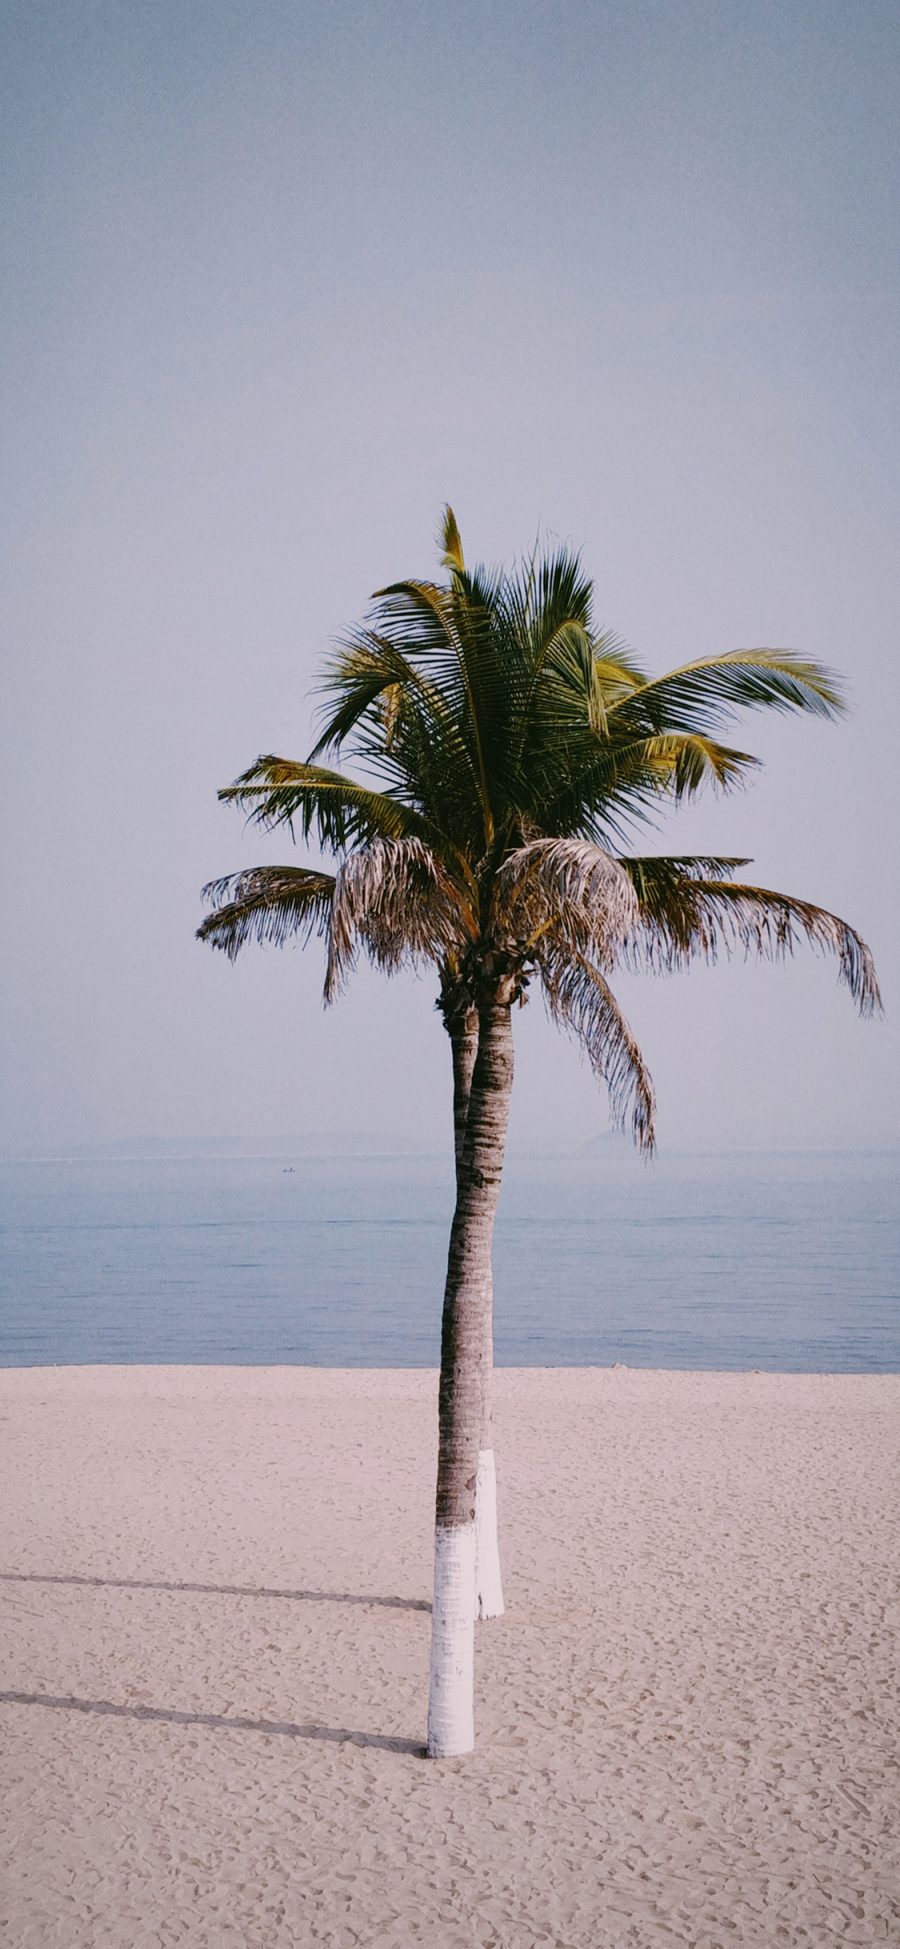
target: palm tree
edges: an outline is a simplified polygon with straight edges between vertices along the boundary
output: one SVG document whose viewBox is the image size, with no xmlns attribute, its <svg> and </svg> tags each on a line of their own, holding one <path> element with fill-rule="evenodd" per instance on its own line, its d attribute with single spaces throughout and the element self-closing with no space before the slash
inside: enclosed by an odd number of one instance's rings
<svg viewBox="0 0 900 1949">
<path fill-rule="evenodd" d="M 719 740 L 722 727 L 740 706 L 806 710 L 830 717 L 842 707 L 835 679 L 791 652 L 760 649 L 699 658 L 659 679 L 647 679 L 620 642 L 591 623 L 591 586 L 571 552 L 560 548 L 510 571 L 467 570 L 453 514 L 446 510 L 442 539 L 446 584 L 406 581 L 378 592 L 369 621 L 346 639 L 325 673 L 326 717 L 319 740 L 307 763 L 265 755 L 220 795 L 265 828 L 296 827 L 336 861 L 334 874 L 315 867 L 259 867 L 211 884 L 201 936 L 233 957 L 248 939 L 273 942 L 320 933 L 327 943 L 326 1000 L 339 992 L 360 950 L 383 970 L 433 963 L 439 975 L 439 1006 L 453 1046 L 457 1186 L 442 1317 L 429 1750 L 435 1756 L 467 1752 L 474 1742 L 472 1686 L 476 1566 L 476 1483 L 491 1496 L 491 1251 L 513 1076 L 512 1008 L 537 980 L 553 1019 L 577 1038 L 609 1092 L 613 1113 L 646 1151 L 654 1145 L 654 1103 L 651 1079 L 610 983 L 619 966 L 676 968 L 743 948 L 775 960 L 804 940 L 837 956 L 839 973 L 863 1015 L 879 1005 L 874 970 L 866 945 L 843 920 L 798 899 L 734 880 L 743 860 L 629 855 L 619 849 L 636 823 L 709 784 L 726 790 L 757 762 Z M 321 762 L 349 745 L 364 774 L 356 779 Z M 481 1571 L 483 1609 L 500 1608 L 498 1568 L 492 1589 Z"/>
</svg>

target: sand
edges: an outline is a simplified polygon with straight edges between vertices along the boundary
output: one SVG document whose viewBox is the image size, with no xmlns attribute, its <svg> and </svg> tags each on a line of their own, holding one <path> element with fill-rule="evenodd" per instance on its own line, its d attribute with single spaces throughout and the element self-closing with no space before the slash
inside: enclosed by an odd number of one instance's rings
<svg viewBox="0 0 900 1949">
<path fill-rule="evenodd" d="M 502 1371 L 497 1417 L 508 1616 L 477 1631 L 477 1754 L 445 1764 L 423 1759 L 437 1382 L 431 1373 L 287 1369 L 94 1368 L 2 1372 L 3 1497 L 3 1942 L 27 1949 L 144 1949 L 144 1945 L 458 1949 L 711 1949 L 900 1942 L 900 1799 L 897 1742 L 900 1378 L 699 1374 L 617 1370 Z"/>
</svg>

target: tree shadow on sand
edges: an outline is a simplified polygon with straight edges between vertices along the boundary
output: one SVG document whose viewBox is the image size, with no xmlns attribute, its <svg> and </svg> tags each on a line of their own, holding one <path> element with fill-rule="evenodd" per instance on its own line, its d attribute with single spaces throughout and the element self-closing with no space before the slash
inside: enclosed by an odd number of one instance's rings
<svg viewBox="0 0 900 1949">
<path fill-rule="evenodd" d="M 264 1720 L 237 1715 L 226 1715 L 153 1707 L 141 1704 L 127 1705 L 105 1700 L 91 1700 L 65 1696 L 59 1697 L 15 1691 L 0 1691 L 0 1704 L 39 1706 L 50 1709 L 150 1722 L 232 1731 L 239 1731 L 340 1744 L 346 1744 L 423 1757 L 425 1749 L 421 1741 L 314 1724 Z"/>
<path fill-rule="evenodd" d="M 211 1594 L 244 1597 L 367 1606 L 430 1612 L 431 1606 L 428 1601 L 409 1598 L 323 1591 L 137 1579 L 111 1578 L 77 1575 L 0 1572 L 0 1581 L 31 1584 L 68 1585 L 78 1587 L 147 1590 L 182 1593 Z"/>
<path fill-rule="evenodd" d="M 0 1691 L 0 1704 L 34 1706 L 143 1721 L 235 1731 L 369 1747 L 387 1751 L 422 1756 L 425 1749 L 420 1741 L 316 1724 L 256 1719 L 246 1716 L 184 1711 L 178 1709 L 12 1691 Z M 0 1572 L 0 1581 L 7 1583 L 166 1592 L 386 1607 L 391 1609 L 430 1612 L 431 1605 L 424 1600 L 308 1590 L 53 1574 Z"/>
</svg>

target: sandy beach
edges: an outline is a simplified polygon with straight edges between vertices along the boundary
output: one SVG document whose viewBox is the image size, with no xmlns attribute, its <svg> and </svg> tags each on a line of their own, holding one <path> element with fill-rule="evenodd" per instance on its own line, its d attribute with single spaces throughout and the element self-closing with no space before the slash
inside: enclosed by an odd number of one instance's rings
<svg viewBox="0 0 900 1949">
<path fill-rule="evenodd" d="M 897 1771 L 900 1377 L 721 1375 L 618 1370 L 507 1370 L 497 1377 L 506 1618 L 477 1633 L 477 1754 L 460 1762 L 424 1760 L 437 1378 L 424 1372 L 154 1367 L 8 1370 L 0 1374 L 3 1453 L 3 1940 L 22 1949 L 134 1949 L 168 1944 L 264 1949 L 310 1944 L 477 1949 L 714 1949 L 900 1941 L 900 1788 Z"/>
</svg>

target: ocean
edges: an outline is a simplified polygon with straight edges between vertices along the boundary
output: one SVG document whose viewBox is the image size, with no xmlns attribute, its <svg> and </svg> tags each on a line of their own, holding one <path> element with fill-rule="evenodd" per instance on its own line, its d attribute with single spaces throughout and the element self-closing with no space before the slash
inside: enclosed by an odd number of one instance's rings
<svg viewBox="0 0 900 1949">
<path fill-rule="evenodd" d="M 389 1155 L 307 1156 L 286 1150 L 283 1155 L 204 1155 L 27 1160 L 0 1164 L 0 1364 L 195 1363 L 432 1366 L 438 1364 L 441 1302 L 453 1187 L 448 1159 Z M 566 1158 L 510 1157 L 495 1238 L 496 1358 L 503 1365 L 612 1365 L 690 1369 L 861 1372 L 900 1371 L 900 1231 L 896 1152 L 682 1154 L 645 1165 L 612 1139 Z"/>
</svg>

